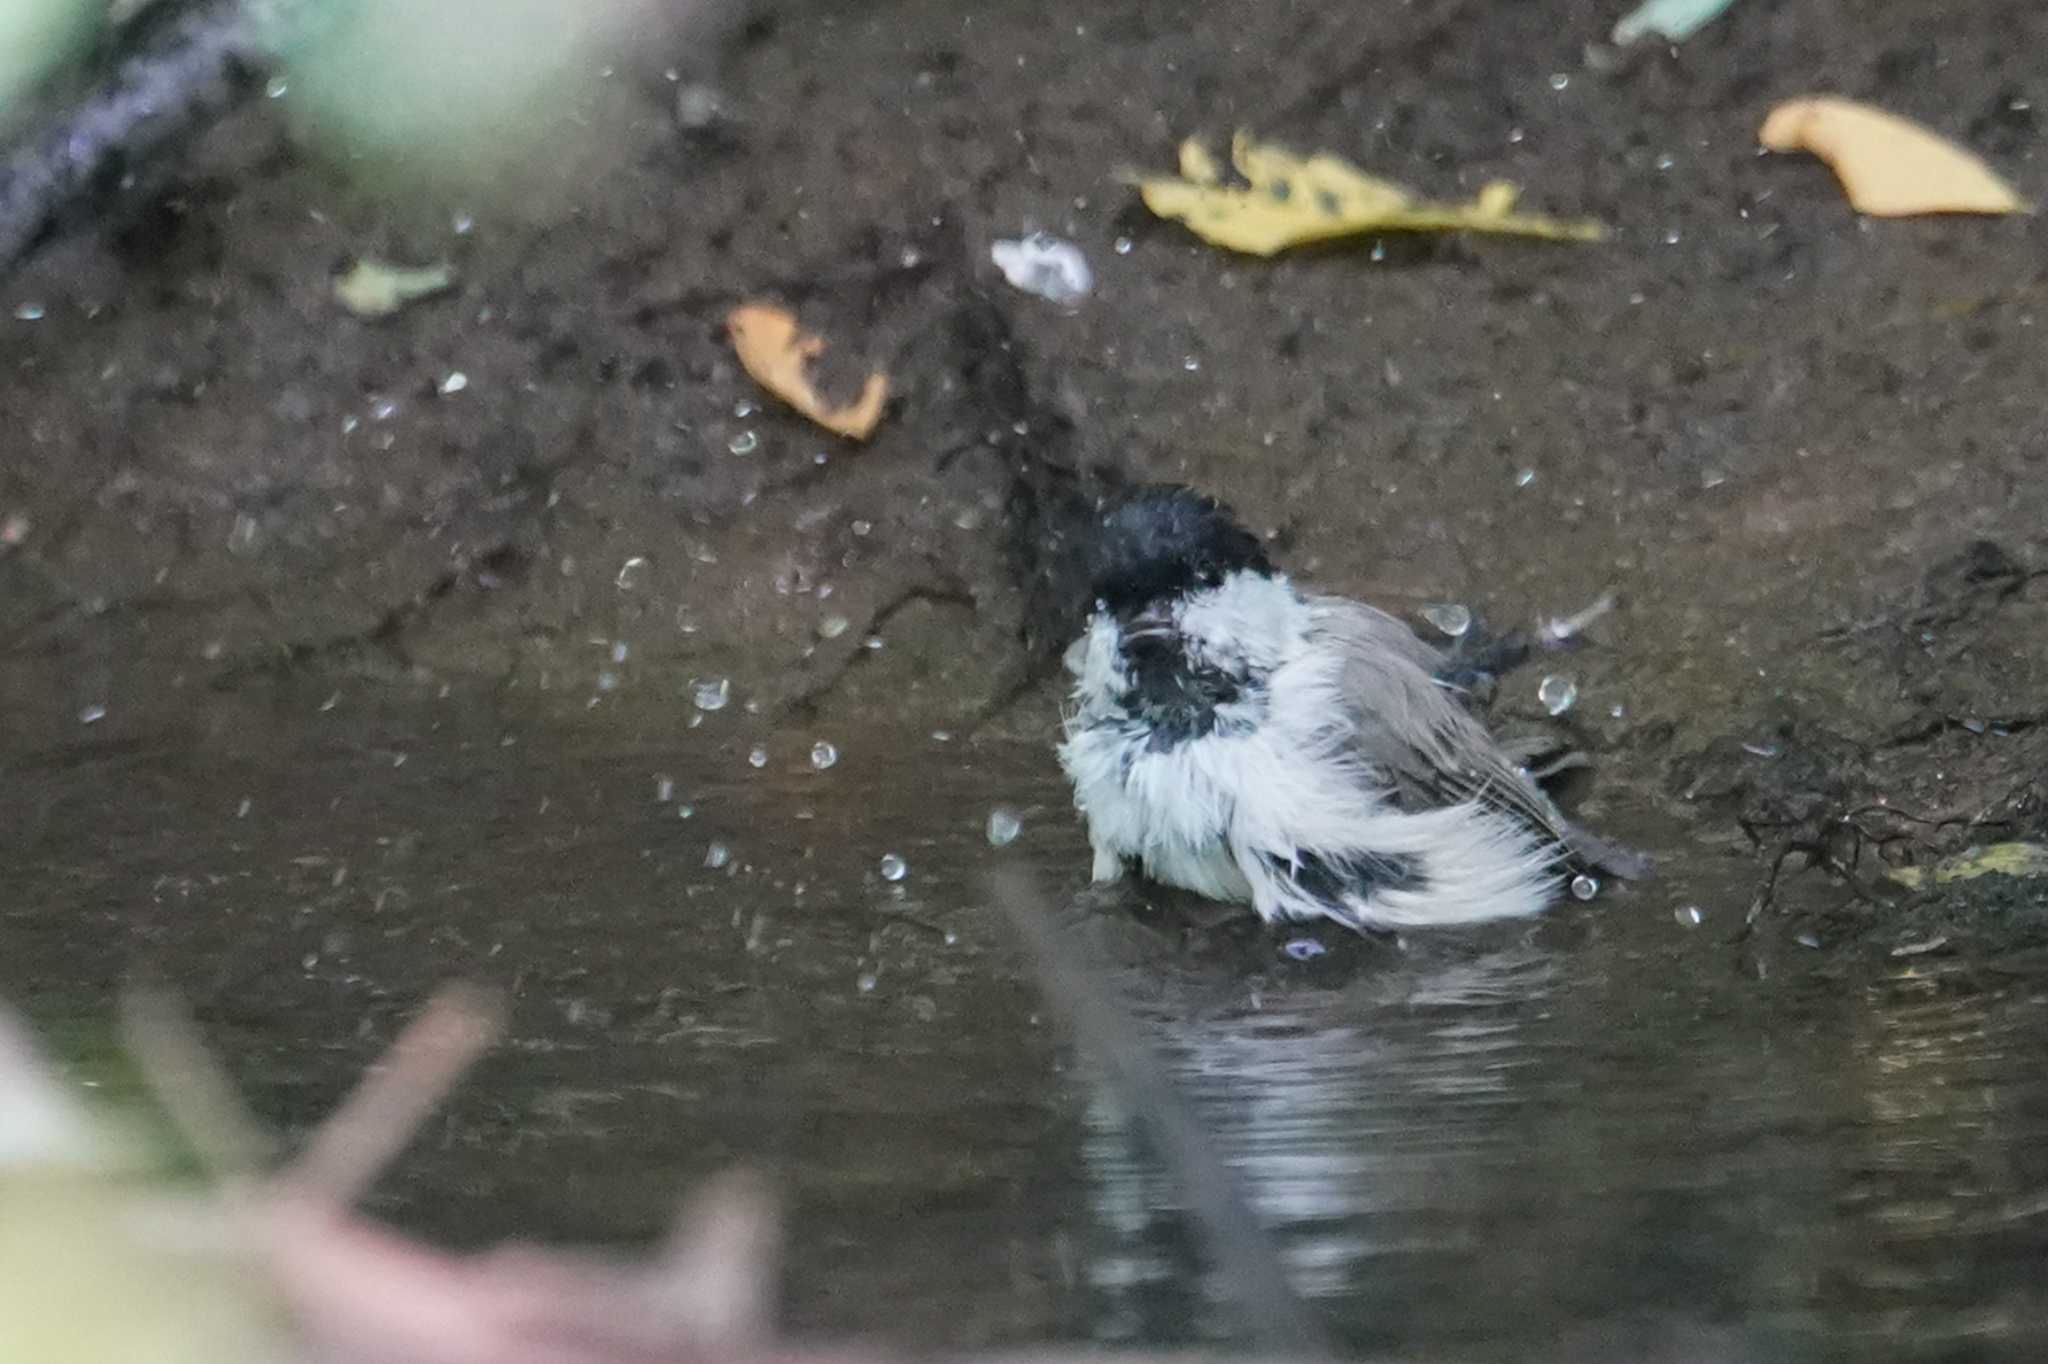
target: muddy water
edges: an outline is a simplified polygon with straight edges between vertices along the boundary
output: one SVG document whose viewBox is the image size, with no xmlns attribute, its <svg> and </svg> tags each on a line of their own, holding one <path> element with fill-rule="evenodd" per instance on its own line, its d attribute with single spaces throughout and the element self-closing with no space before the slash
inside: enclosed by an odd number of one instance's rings
<svg viewBox="0 0 2048 1364">
<path fill-rule="evenodd" d="M 464 1244 L 519 1233 L 614 1242 L 654 1235 L 679 1189 L 737 1159 L 783 1174 L 792 1202 L 791 1318 L 807 1331 L 857 1330 L 926 1346 L 1076 1337 L 1135 1344 L 1229 1339 L 1233 1321 L 1168 1185 L 1064 1046 L 979 885 L 995 862 L 1026 863 L 1063 891 L 1085 874 L 1084 848 L 1044 749 L 908 733 L 770 733 L 735 706 L 693 729 L 528 725 L 454 702 L 375 713 L 310 693 L 263 705 L 227 698 L 202 722 L 158 730 L 112 718 L 7 766 L 0 793 L 7 887 L 0 909 L 0 989 L 63 1034 L 103 1016 L 119 980 L 144 969 L 177 983 L 265 1116 L 290 1129 L 314 1120 L 434 983 L 460 974 L 505 983 L 515 998 L 513 1031 L 379 1193 L 380 1212 Z M 1288 1269 L 1349 1351 L 1468 1358 L 1703 1349 L 1716 1357 L 2035 1354 L 2047 1343 L 2048 980 L 2011 962 L 1995 974 L 1944 955 L 1853 955 L 1734 936 L 1752 887 L 1751 867 L 1676 854 L 1656 885 L 1561 908 L 1541 924 L 1398 942 L 1324 939 L 1327 955 L 1298 963 L 1260 933 L 1181 930 L 1187 906 L 1143 894 L 1066 906 L 1061 917 L 1155 1036 L 1182 1088 L 1272 1225 Z M 997 851 L 983 832 L 994 805 L 1023 814 L 1022 838 Z M 829 770 L 811 763 L 819 737 L 840 751 Z M 909 864 L 900 882 L 879 874 L 888 853 Z"/>
</svg>

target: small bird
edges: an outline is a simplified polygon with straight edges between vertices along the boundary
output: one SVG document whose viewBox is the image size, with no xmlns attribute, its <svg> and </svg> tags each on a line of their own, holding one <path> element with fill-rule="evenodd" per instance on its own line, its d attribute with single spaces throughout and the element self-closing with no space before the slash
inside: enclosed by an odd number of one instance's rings
<svg viewBox="0 0 2048 1364">
<path fill-rule="evenodd" d="M 1344 597 L 1306 593 L 1271 565 L 1260 542 L 1216 501 L 1186 488 L 1147 485 L 1109 502 L 1087 539 L 1094 611 L 1064 657 L 1074 683 L 1058 754 L 1088 827 L 1097 883 L 1119 880 L 1133 862 L 1152 879 L 1221 901 L 1246 902 L 1268 923 L 1328 919 L 1356 930 L 1452 925 L 1533 914 L 1546 906 L 1574 867 L 1629 877 L 1647 874 L 1647 861 L 1575 828 L 1474 714 L 1442 654 L 1389 614 Z"/>
</svg>

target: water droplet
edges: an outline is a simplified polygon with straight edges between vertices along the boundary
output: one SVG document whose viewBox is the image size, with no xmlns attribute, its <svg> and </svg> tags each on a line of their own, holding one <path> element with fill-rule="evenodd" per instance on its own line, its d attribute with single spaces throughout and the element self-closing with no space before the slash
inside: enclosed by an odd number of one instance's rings
<svg viewBox="0 0 2048 1364">
<path fill-rule="evenodd" d="M 465 373 L 457 370 L 446 375 L 439 385 L 439 392 L 444 395 L 449 395 L 461 392 L 468 387 L 469 381 Z"/>
<path fill-rule="evenodd" d="M 14 310 L 14 315 L 18 320 L 27 321 L 37 321 L 45 318 L 45 308 L 41 303 L 29 301 L 18 304 Z"/>
<path fill-rule="evenodd" d="M 841 636 L 850 628 L 851 622 L 846 616 L 836 614 L 827 616 L 821 620 L 818 626 L 818 633 L 821 639 L 829 640 Z"/>
<path fill-rule="evenodd" d="M 1663 242 L 1667 245 L 1677 245 L 1682 239 L 1682 231 L 1675 226 L 1666 230 L 1663 235 Z"/>
<path fill-rule="evenodd" d="M 279 99 L 286 95 L 289 88 L 288 81 L 283 76 L 273 76 L 265 83 L 265 97 L 272 99 Z"/>
<path fill-rule="evenodd" d="M 1472 625 L 1472 612 L 1463 604 L 1439 604 L 1426 607 L 1422 614 L 1427 622 L 1446 636 L 1456 639 L 1464 636 Z"/>
<path fill-rule="evenodd" d="M 1182 363 L 1183 369 L 1188 372 L 1197 372 L 1200 368 L 1200 360 L 1196 357 L 1191 355 L 1185 357 Z"/>
<path fill-rule="evenodd" d="M 692 695 L 694 704 L 699 711 L 713 712 L 723 709 L 730 700 L 730 679 L 723 677 L 694 681 Z"/>
<path fill-rule="evenodd" d="M 1822 945 L 1819 936 L 1811 930 L 1802 930 L 1794 935 L 1794 941 L 1800 945 L 1817 951 Z"/>
<path fill-rule="evenodd" d="M 675 788 L 674 778 L 664 774 L 655 776 L 655 798 L 658 803 L 666 804 L 673 799 Z"/>
<path fill-rule="evenodd" d="M 856 979 L 856 989 L 863 994 L 871 993 L 877 988 L 878 978 L 874 972 L 869 971 L 860 973 Z"/>
<path fill-rule="evenodd" d="M 1133 249 L 1134 243 L 1129 237 L 1117 237 L 1113 243 L 1113 251 L 1119 255 L 1129 255 Z"/>
<path fill-rule="evenodd" d="M 1657 156 L 1654 163 L 1657 170 L 1662 171 L 1670 171 L 1675 165 L 1676 159 L 1674 155 L 1665 151 Z"/>
<path fill-rule="evenodd" d="M 755 746 L 748 755 L 748 764 L 757 769 L 764 768 L 769 760 L 769 755 L 765 747 Z"/>
<path fill-rule="evenodd" d="M 615 691 L 619 684 L 619 678 L 617 674 L 609 670 L 599 671 L 595 681 L 596 690 L 601 693 L 609 693 Z"/>
<path fill-rule="evenodd" d="M 451 219 L 451 229 L 457 235 L 467 235 L 473 231 L 475 225 L 475 221 L 472 215 L 466 212 L 456 212 Z"/>
<path fill-rule="evenodd" d="M 1560 72 L 1551 74 L 1548 80 L 1549 87 L 1554 91 L 1561 92 L 1568 88 L 1570 81 L 1570 75 Z"/>
<path fill-rule="evenodd" d="M 693 818 L 696 812 L 694 805 L 687 803 L 677 805 L 676 812 L 679 819 L 686 820 Z"/>
<path fill-rule="evenodd" d="M 742 456 L 752 454 L 759 446 L 759 437 L 753 430 L 743 430 L 729 439 L 728 448 L 733 455 Z"/>
<path fill-rule="evenodd" d="M 856 519 L 850 523 L 851 532 L 857 537 L 866 537 L 873 531 L 873 524 L 870 520 Z"/>
<path fill-rule="evenodd" d="M 1703 922 L 1704 914 L 1700 906 L 1692 903 L 1676 907 L 1673 912 L 1674 919 L 1680 926 L 1689 928 L 1698 926 Z"/>
<path fill-rule="evenodd" d="M 743 399 L 735 403 L 733 410 L 733 414 L 736 419 L 744 420 L 756 414 L 758 408 L 751 400 Z"/>
<path fill-rule="evenodd" d="M 882 856 L 879 862 L 879 872 L 884 880 L 892 883 L 902 881 L 908 874 L 908 864 L 902 857 L 894 853 L 889 853 Z"/>
<path fill-rule="evenodd" d="M 1524 468 L 1517 473 L 1514 480 L 1515 486 L 1519 488 L 1530 486 L 1536 480 L 1537 474 L 1533 468 Z"/>
<path fill-rule="evenodd" d="M 1291 959 L 1300 962 L 1313 960 L 1327 954 L 1327 949 L 1322 942 L 1312 938 L 1297 938 L 1286 942 L 1282 948 L 1282 952 Z"/>
<path fill-rule="evenodd" d="M 719 869 L 725 867 L 731 860 L 731 851 L 728 846 L 721 842 L 714 841 L 708 846 L 703 865 L 709 869 Z"/>
<path fill-rule="evenodd" d="M 88 704 L 81 709 L 78 715 L 78 719 L 81 724 L 88 725 L 97 723 L 105 718 L 107 714 L 107 708 L 100 704 Z"/>
<path fill-rule="evenodd" d="M 839 753 L 835 745 L 829 741 L 819 740 L 814 745 L 810 754 L 810 760 L 814 769 L 821 771 L 828 769 L 835 765 L 839 758 Z"/>
<path fill-rule="evenodd" d="M 1524 130 L 1519 127 L 1512 127 L 1507 134 L 1507 141 L 1511 144 L 1519 144 L 1523 142 L 1526 135 Z"/>
<path fill-rule="evenodd" d="M 1541 679 L 1537 691 L 1537 698 L 1550 716 L 1560 716 L 1570 709 L 1578 697 L 1578 689 L 1574 680 L 1566 675 L 1551 674 Z"/>
<path fill-rule="evenodd" d="M 1020 835 L 1023 827 L 1021 817 L 1015 812 L 1005 807 L 997 807 L 989 813 L 986 826 L 987 841 L 994 847 L 1004 847 L 1014 842 Z"/>
<path fill-rule="evenodd" d="M 1582 873 L 1574 876 L 1569 885 L 1570 894 L 1576 899 L 1582 901 L 1590 901 L 1599 893 L 1600 883 L 1597 878 Z"/>
<path fill-rule="evenodd" d="M 624 664 L 630 656 L 631 646 L 627 641 L 617 641 L 612 644 L 610 651 L 610 658 L 614 664 Z"/>
<path fill-rule="evenodd" d="M 370 414 L 373 421 L 382 422 L 390 420 L 399 412 L 399 406 L 394 400 L 384 397 L 376 397 L 371 400 Z"/>
<path fill-rule="evenodd" d="M 616 576 L 615 583 L 620 591 L 632 591 L 640 584 L 650 561 L 644 556 L 635 555 L 629 558 L 623 563 Z"/>
</svg>

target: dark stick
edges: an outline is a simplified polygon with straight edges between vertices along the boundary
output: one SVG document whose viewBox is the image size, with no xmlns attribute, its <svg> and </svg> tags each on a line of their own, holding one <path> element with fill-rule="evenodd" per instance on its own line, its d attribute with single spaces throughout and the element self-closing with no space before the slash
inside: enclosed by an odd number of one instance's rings
<svg viewBox="0 0 2048 1364">
<path fill-rule="evenodd" d="M 1255 1347 L 1264 1354 L 1297 1359 L 1336 1357 L 1318 1319 L 1289 1284 L 1270 1236 L 1244 1198 L 1236 1173 L 1222 1160 L 1165 1075 L 1134 1022 L 1114 1001 L 1095 970 L 1065 944 L 1048 920 L 1046 904 L 1025 874 L 1006 870 L 992 879 L 994 897 L 1029 950 L 1042 990 L 1064 1016 L 1080 1046 L 1094 1058 L 1119 1104 L 1139 1122 L 1156 1154 L 1177 1181 L 1208 1244 L 1227 1291 L 1236 1299 Z"/>
<path fill-rule="evenodd" d="M 288 3 L 205 0 L 159 20 L 147 15 L 137 23 L 146 33 L 121 39 L 127 50 L 95 88 L 53 124 L 27 137 L 0 161 L 0 273 L 13 268 L 76 213 L 98 208 L 127 191 L 247 97 L 271 54 Z"/>
</svg>

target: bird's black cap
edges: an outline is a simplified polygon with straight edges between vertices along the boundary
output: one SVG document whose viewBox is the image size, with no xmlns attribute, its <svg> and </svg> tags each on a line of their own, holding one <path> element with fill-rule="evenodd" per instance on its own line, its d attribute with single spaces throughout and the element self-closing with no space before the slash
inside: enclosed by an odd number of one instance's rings
<svg viewBox="0 0 2048 1364">
<path fill-rule="evenodd" d="M 1089 549 L 1090 585 L 1094 598 L 1114 611 L 1128 610 L 1165 597 L 1219 584 L 1228 573 L 1238 570 L 1273 571 L 1258 538 L 1238 523 L 1228 508 L 1209 496 L 1175 485 L 1145 485 L 1124 492 L 1104 506 Z"/>
</svg>

